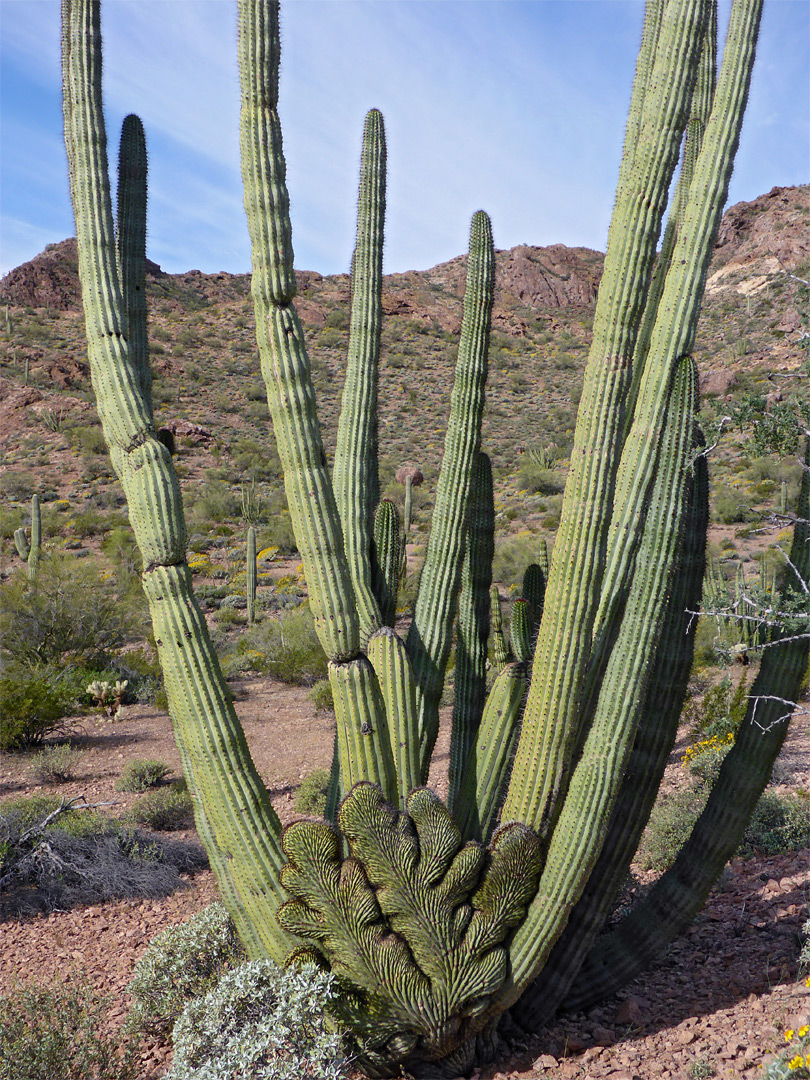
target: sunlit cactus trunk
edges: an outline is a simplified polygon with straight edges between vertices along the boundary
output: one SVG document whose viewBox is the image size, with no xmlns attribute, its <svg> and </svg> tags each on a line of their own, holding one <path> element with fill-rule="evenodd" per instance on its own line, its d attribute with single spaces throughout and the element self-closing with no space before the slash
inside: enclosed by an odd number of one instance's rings
<svg viewBox="0 0 810 1080">
<path fill-rule="evenodd" d="M 491 225 L 483 211 L 472 218 L 459 356 L 426 559 L 407 639 L 396 631 L 396 596 L 403 563 L 397 508 L 379 496 L 377 413 L 386 152 L 382 116 L 371 110 L 364 130 L 346 381 L 333 474 L 324 453 L 303 330 L 295 310 L 292 239 L 278 103 L 279 12 L 272 0 L 239 0 L 242 170 L 253 261 L 252 286 L 261 363 L 290 511 L 335 702 L 336 735 L 326 822 L 300 821 L 283 832 L 252 762 L 192 591 L 179 486 L 169 453 L 154 434 L 141 286 L 145 253 L 146 158 L 140 123 L 128 117 L 122 142 L 118 236 L 112 224 L 101 97 L 98 5 L 87 0 L 64 0 L 65 125 L 92 375 L 102 423 L 144 558 L 144 579 L 182 763 L 195 799 L 197 822 L 225 899 L 250 954 L 294 962 L 313 957 L 339 974 L 343 992 L 337 1011 L 370 1075 L 454 1076 L 491 1050 L 499 1017 L 508 1009 L 527 1028 L 543 1023 L 562 1003 L 584 1005 L 633 977 L 689 921 L 734 850 L 778 750 L 808 656 L 805 640 L 768 650 L 752 692 L 748 717 L 684 853 L 628 919 L 597 941 L 649 813 L 674 738 L 691 663 L 693 627 L 687 613 L 698 606 L 704 570 L 708 481 L 696 424 L 697 378 L 691 355 L 705 278 L 739 138 L 761 12 L 761 0 L 734 0 L 721 71 L 715 76 L 715 0 L 649 0 L 560 527 L 551 561 L 539 550 L 512 615 L 510 661 L 492 575 L 494 520 L 491 473 L 480 443 L 495 267 Z M 453 635 L 458 642 L 448 807 L 425 787 Z M 803 579 L 810 575 L 810 551 L 801 525 L 790 558 Z M 810 519 L 810 484 L 805 476 L 797 516 Z M 497 672 L 487 695 L 487 651 L 492 641 Z M 683 161 L 667 226 L 663 218 L 680 157 Z"/>
</svg>

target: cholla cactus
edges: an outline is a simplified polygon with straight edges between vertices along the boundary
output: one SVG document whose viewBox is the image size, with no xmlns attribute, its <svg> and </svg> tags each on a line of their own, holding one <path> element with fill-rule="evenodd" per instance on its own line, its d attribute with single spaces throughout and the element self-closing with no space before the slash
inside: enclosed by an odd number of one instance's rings
<svg viewBox="0 0 810 1080">
<path fill-rule="evenodd" d="M 327 470 L 302 327 L 295 312 L 291 230 L 277 98 L 280 42 L 277 5 L 267 0 L 240 0 L 241 137 L 245 202 L 253 248 L 252 284 L 260 356 L 292 520 L 319 637 L 328 658 L 338 733 L 325 822 L 301 821 L 283 831 L 250 756 L 191 586 L 180 490 L 170 457 L 156 436 L 141 359 L 127 345 L 146 320 L 124 295 L 141 261 L 145 191 L 126 162 L 142 160 L 137 123 L 125 141 L 122 202 L 135 212 L 137 228 L 119 220 L 117 257 L 106 167 L 97 5 L 88 0 L 64 0 L 65 123 L 91 366 L 101 420 L 143 555 L 144 581 L 182 763 L 194 796 L 196 821 L 229 910 L 250 957 L 317 962 L 340 975 L 338 1013 L 353 1035 L 361 1064 L 373 1075 L 455 1076 L 488 1048 L 505 1009 L 530 1028 L 541 1024 L 561 1003 L 582 1008 L 630 979 L 688 924 L 736 847 L 784 737 L 785 700 L 795 701 L 808 658 L 805 640 L 766 650 L 743 723 L 706 808 L 677 863 L 618 927 L 598 937 L 632 858 L 674 739 L 691 663 L 693 619 L 703 579 L 708 483 L 695 426 L 696 374 L 691 354 L 706 273 L 736 150 L 761 14 L 760 0 L 734 0 L 720 75 L 715 84 L 715 0 L 649 0 L 559 532 L 543 584 L 542 617 L 534 644 L 538 582 L 527 583 L 535 610 L 518 616 L 519 654 L 483 696 L 489 604 L 485 549 L 495 520 L 480 441 L 495 263 L 490 222 L 481 211 L 473 217 L 458 364 L 430 537 L 410 628 L 404 641 L 392 626 L 380 583 L 393 578 L 378 562 L 373 531 L 379 498 L 376 404 L 381 308 L 385 146 L 381 114 L 369 113 L 364 136 L 347 373 L 333 476 Z M 467 656 L 454 710 L 453 760 L 447 808 L 425 787 L 439 725 L 439 708 L 457 614 Z M 810 478 L 805 477 L 791 558 L 800 575 L 809 573 Z M 656 251 L 681 149 L 684 161 L 659 256 Z"/>
<path fill-rule="evenodd" d="M 114 720 L 120 717 L 123 699 L 129 684 L 127 680 L 118 680 L 113 684 L 102 681 L 93 681 L 86 687 L 86 693 L 94 699 L 99 707 L 103 709 L 110 720 Z"/>
</svg>

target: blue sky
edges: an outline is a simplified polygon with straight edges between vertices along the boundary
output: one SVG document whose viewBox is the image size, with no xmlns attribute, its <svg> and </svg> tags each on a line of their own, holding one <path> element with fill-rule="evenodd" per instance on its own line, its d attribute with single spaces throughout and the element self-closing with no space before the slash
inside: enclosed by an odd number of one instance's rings
<svg viewBox="0 0 810 1080">
<path fill-rule="evenodd" d="M 604 249 L 643 14 L 638 0 L 291 0 L 282 7 L 283 51 L 281 107 L 292 205 L 296 267 L 330 273 L 347 271 L 353 242 L 355 190 L 363 116 L 374 105 L 385 115 L 389 154 L 386 272 L 428 268 L 463 251 L 471 214 L 480 207 L 490 212 L 497 246 L 562 243 Z M 105 55 L 105 103 L 111 158 L 115 158 L 121 119 L 135 111 L 145 122 L 150 155 L 149 256 L 169 271 L 246 271 L 250 265 L 239 173 L 235 6 L 226 0 L 106 0 L 102 8 Z M 73 232 L 61 129 L 58 0 L 0 0 L 0 273 L 5 272 Z M 729 202 L 751 199 L 775 186 L 810 181 L 810 5 L 804 0 L 766 0 L 757 65 Z M 721 0 L 721 35 L 728 15 L 729 0 Z"/>
</svg>

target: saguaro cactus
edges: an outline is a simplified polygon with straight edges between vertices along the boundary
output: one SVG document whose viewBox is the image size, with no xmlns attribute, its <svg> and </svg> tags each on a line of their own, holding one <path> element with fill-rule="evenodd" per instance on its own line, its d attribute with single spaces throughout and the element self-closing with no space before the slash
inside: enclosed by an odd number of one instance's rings
<svg viewBox="0 0 810 1080">
<path fill-rule="evenodd" d="M 246 586 L 247 618 L 249 625 L 255 621 L 255 610 L 257 583 L 256 531 L 254 527 L 250 526 L 247 531 L 246 558 Z"/>
<path fill-rule="evenodd" d="M 31 538 L 29 543 L 24 527 L 17 529 L 14 534 L 15 546 L 20 558 L 27 562 L 29 580 L 35 581 L 38 573 L 41 551 L 41 515 L 39 497 L 35 493 L 32 497 L 31 510 Z"/>
<path fill-rule="evenodd" d="M 690 355 L 708 262 L 726 193 L 750 78 L 761 8 L 760 0 L 734 0 L 720 77 L 715 87 L 715 0 L 649 0 L 560 528 L 550 565 L 528 575 L 513 629 L 517 652 L 484 695 L 494 517 L 488 462 L 480 447 L 494 263 L 490 222 L 481 211 L 473 217 L 459 357 L 429 543 L 408 638 L 397 635 L 393 611 L 399 529 L 393 506 L 379 501 L 376 418 L 385 152 L 382 117 L 372 110 L 364 134 L 347 376 L 333 478 L 326 467 L 303 333 L 295 311 L 292 243 L 278 107 L 279 8 L 269 0 L 241 0 L 239 7 L 243 180 L 253 252 L 253 292 L 261 363 L 291 514 L 335 701 L 337 736 L 326 822 L 297 822 L 283 833 L 252 763 L 191 589 L 179 488 L 170 457 L 156 436 L 137 337 L 145 315 L 122 294 L 140 254 L 146 180 L 134 190 L 135 225 L 119 220 L 117 255 L 110 206 L 101 96 L 98 3 L 63 0 L 65 123 L 92 373 L 105 435 L 129 501 L 175 730 L 200 832 L 249 955 L 318 960 L 341 975 L 340 1012 L 356 1041 L 359 1059 L 372 1075 L 455 1075 L 492 1048 L 496 1022 L 507 1008 L 526 1026 L 540 1023 L 564 1001 L 582 1003 L 630 978 L 686 924 L 733 851 L 779 747 L 808 653 L 804 640 L 768 650 L 753 688 L 749 715 L 684 855 L 625 923 L 596 942 L 648 815 L 674 735 L 691 659 L 691 619 L 703 580 L 708 485 L 695 422 L 696 372 Z M 456 618 L 460 638 L 448 808 L 424 787 L 438 728 L 439 704 Z M 806 526 L 799 525 L 790 558 L 798 574 L 810 573 Z M 681 146 L 683 165 L 660 257 L 655 251 Z M 128 133 L 121 172 L 134 179 L 146 157 Z M 810 518 L 810 481 L 805 477 L 798 518 Z"/>
</svg>

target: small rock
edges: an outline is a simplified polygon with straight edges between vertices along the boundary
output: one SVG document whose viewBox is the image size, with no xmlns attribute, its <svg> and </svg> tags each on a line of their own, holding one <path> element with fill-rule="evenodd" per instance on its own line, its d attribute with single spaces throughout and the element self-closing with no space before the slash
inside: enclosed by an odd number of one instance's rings
<svg viewBox="0 0 810 1080">
<path fill-rule="evenodd" d="M 537 1058 L 532 1064 L 532 1069 L 552 1069 L 557 1067 L 557 1059 L 549 1054 L 544 1054 Z"/>
<path fill-rule="evenodd" d="M 615 1014 L 614 1022 L 620 1025 L 631 1024 L 635 1025 L 641 1022 L 643 1013 L 648 1007 L 648 1003 L 642 999 L 636 997 L 630 996 L 621 1003 Z"/>
<path fill-rule="evenodd" d="M 616 1040 L 615 1034 L 612 1030 L 602 1027 L 595 1027 L 593 1033 L 594 1040 L 599 1047 L 608 1047 L 613 1046 Z"/>
</svg>

